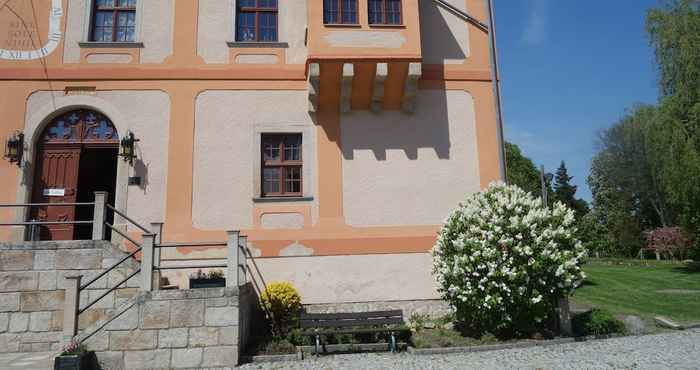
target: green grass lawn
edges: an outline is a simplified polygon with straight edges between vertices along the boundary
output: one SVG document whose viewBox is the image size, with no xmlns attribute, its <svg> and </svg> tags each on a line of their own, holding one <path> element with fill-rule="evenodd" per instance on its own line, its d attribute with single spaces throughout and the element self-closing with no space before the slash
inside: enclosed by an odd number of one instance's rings
<svg viewBox="0 0 700 370">
<path fill-rule="evenodd" d="M 588 277 L 583 286 L 576 291 L 573 297 L 574 303 L 593 306 L 606 309 L 615 314 L 630 314 L 649 319 L 657 315 L 665 316 L 681 322 L 700 322 L 700 271 L 692 271 L 683 264 L 662 261 L 616 260 L 593 260 L 583 267 Z M 658 292 L 664 290 L 686 290 L 684 294 L 680 292 Z"/>
</svg>

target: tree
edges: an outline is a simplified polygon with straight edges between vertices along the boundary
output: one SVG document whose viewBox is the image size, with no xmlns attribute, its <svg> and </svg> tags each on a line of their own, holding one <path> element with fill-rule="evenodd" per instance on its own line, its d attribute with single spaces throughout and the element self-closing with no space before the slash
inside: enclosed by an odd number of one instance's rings
<svg viewBox="0 0 700 370">
<path fill-rule="evenodd" d="M 679 214 L 679 221 L 689 232 L 700 233 L 700 187 L 696 184 L 700 183 L 700 0 L 667 0 L 663 7 L 650 10 L 647 17 L 647 30 L 654 48 L 659 72 L 659 82 L 661 95 L 658 120 L 649 131 L 653 153 L 656 159 L 664 191 L 669 201 Z"/>
<path fill-rule="evenodd" d="M 568 171 L 563 160 L 556 172 L 554 179 L 554 196 L 555 200 L 559 201 L 575 211 L 577 220 L 579 220 L 590 211 L 587 203 L 585 200 L 576 198 L 577 186 L 570 183 L 574 176 L 568 176 Z"/>
<path fill-rule="evenodd" d="M 524 190 L 536 196 L 541 195 L 540 176 L 539 172 L 531 159 L 523 155 L 519 147 L 515 144 L 508 142 L 505 145 L 506 151 L 507 173 L 507 180 L 509 184 L 517 185 Z"/>
<path fill-rule="evenodd" d="M 673 212 L 669 209 L 659 180 L 660 176 L 651 157 L 646 133 L 656 118 L 654 106 L 637 106 L 626 114 L 620 121 L 599 135 L 599 149 L 592 161 L 591 170 L 588 180 L 593 196 L 593 205 L 597 220 L 608 230 L 611 248 L 621 255 L 630 256 L 636 255 L 643 242 L 642 231 L 657 227 L 666 223 L 673 222 Z"/>
</svg>

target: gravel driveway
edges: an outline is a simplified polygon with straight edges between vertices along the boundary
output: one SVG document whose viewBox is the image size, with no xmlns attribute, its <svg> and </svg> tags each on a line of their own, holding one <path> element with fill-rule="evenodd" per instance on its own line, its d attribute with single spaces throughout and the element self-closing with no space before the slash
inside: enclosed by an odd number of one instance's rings
<svg viewBox="0 0 700 370">
<path fill-rule="evenodd" d="M 687 331 L 644 336 L 619 338 L 542 347 L 461 354 L 420 356 L 403 353 L 397 355 L 385 354 L 360 354 L 329 356 L 297 362 L 254 364 L 243 365 L 240 369 L 404 369 L 594 369 L 700 369 L 700 330 Z"/>
</svg>

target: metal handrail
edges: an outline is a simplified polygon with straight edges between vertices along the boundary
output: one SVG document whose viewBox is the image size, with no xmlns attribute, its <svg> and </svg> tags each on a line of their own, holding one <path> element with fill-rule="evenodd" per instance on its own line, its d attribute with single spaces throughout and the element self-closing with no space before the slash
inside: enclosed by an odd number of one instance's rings
<svg viewBox="0 0 700 370">
<path fill-rule="evenodd" d="M 133 244 L 137 246 L 137 247 L 141 247 L 141 243 L 139 243 L 137 242 L 126 234 L 119 230 L 114 226 L 113 225 L 108 223 L 109 222 L 105 222 L 105 225 L 118 234 L 129 241 Z"/>
<path fill-rule="evenodd" d="M 96 204 L 93 202 L 76 202 L 72 203 L 28 203 L 6 204 L 0 204 L 0 208 L 21 208 L 37 206 L 85 206 L 90 205 L 94 206 Z"/>
<path fill-rule="evenodd" d="M 71 224 L 92 224 L 94 221 L 32 221 L 28 222 L 8 223 L 0 223 L 0 226 L 20 226 L 41 225 L 48 225 Z"/>
<path fill-rule="evenodd" d="M 79 315 L 91 307 L 103 298 L 116 289 L 120 286 L 124 284 L 131 278 L 140 272 L 140 268 L 133 272 L 128 276 L 120 282 L 102 294 L 96 299 L 93 301 L 89 303 L 84 307 L 78 311 L 77 315 Z"/>
<path fill-rule="evenodd" d="M 197 265 L 175 266 L 154 266 L 153 269 L 156 270 L 164 270 L 185 269 L 193 269 L 214 268 L 225 268 L 229 266 L 226 264 L 212 264 L 210 265 Z"/>
<path fill-rule="evenodd" d="M 190 247 L 195 247 L 218 246 L 227 246 L 226 242 L 173 242 L 169 243 L 162 243 L 153 247 L 158 248 L 169 248 Z"/>
<path fill-rule="evenodd" d="M 117 214 L 134 225 L 141 230 L 146 233 L 151 233 L 151 230 L 147 229 L 139 224 L 135 221 L 127 216 L 127 215 L 108 204 L 106 204 L 106 207 L 113 211 L 113 212 Z"/>
<path fill-rule="evenodd" d="M 84 284 L 79 287 L 79 291 L 81 291 L 85 289 L 96 281 L 98 280 L 114 269 L 119 265 L 130 258 L 134 256 L 138 253 L 141 252 L 142 248 L 140 247 L 134 251 L 120 260 L 120 261 L 114 264 L 110 267 L 98 275 L 92 278 L 91 280 Z"/>
</svg>

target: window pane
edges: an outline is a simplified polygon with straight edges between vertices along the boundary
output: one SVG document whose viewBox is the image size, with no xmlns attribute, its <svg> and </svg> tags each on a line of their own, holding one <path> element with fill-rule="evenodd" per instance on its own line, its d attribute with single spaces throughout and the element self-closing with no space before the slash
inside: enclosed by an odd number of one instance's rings
<svg viewBox="0 0 700 370">
<path fill-rule="evenodd" d="M 258 0 L 258 6 L 261 8 L 277 8 L 277 0 Z"/>
<path fill-rule="evenodd" d="M 301 135 L 287 135 L 284 139 L 284 148 L 285 146 L 284 160 L 289 161 L 296 161 L 301 160 Z"/>
<path fill-rule="evenodd" d="M 95 5 L 97 8 L 110 7 L 114 7 L 115 5 L 115 0 L 95 0 Z"/>
<path fill-rule="evenodd" d="M 120 6 L 123 7 L 131 8 L 135 8 L 136 4 L 136 0 L 120 0 Z"/>
<path fill-rule="evenodd" d="M 256 5 L 256 1 L 254 0 L 238 0 L 238 7 L 255 7 Z"/>
<path fill-rule="evenodd" d="M 358 23 L 357 20 L 356 5 L 357 7 L 357 0 L 342 0 L 342 23 L 347 24 L 354 24 Z"/>
<path fill-rule="evenodd" d="M 383 17 L 383 13 L 384 9 L 382 0 L 369 0 L 369 24 L 380 24 L 384 23 Z"/>
<path fill-rule="evenodd" d="M 339 23 L 338 16 L 339 12 L 338 11 L 338 0 L 324 0 L 324 24 L 334 24 Z"/>
<path fill-rule="evenodd" d="M 259 41 L 277 41 L 277 14 L 269 12 L 261 12 L 259 19 L 259 30 L 260 34 L 259 37 Z"/>
<path fill-rule="evenodd" d="M 112 11 L 96 11 L 95 25 L 98 26 L 104 27 L 113 25 L 113 18 L 114 12 Z"/>
<path fill-rule="evenodd" d="M 280 151 L 279 144 L 269 143 L 265 143 L 264 145 L 263 152 L 263 156 L 264 160 L 279 160 L 280 158 Z"/>
<path fill-rule="evenodd" d="M 280 191 L 279 184 L 281 168 L 276 168 L 264 167 L 263 170 L 263 193 L 279 193 Z"/>
<path fill-rule="evenodd" d="M 290 193 L 301 193 L 301 167 L 287 167 L 285 173 L 285 192 Z"/>
<path fill-rule="evenodd" d="M 401 24 L 401 0 L 385 0 L 388 1 L 387 6 L 388 11 L 387 12 L 387 24 Z"/>
<path fill-rule="evenodd" d="M 129 14 L 128 12 L 120 12 L 117 14 L 117 18 L 118 26 L 123 27 L 127 26 Z"/>
<path fill-rule="evenodd" d="M 255 12 L 239 12 L 238 16 L 237 25 L 238 30 L 237 35 L 237 41 L 256 41 L 255 24 Z"/>
</svg>

